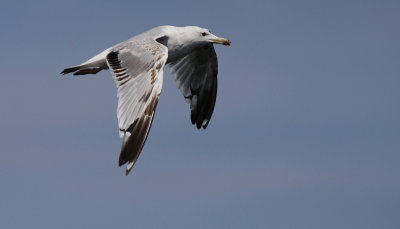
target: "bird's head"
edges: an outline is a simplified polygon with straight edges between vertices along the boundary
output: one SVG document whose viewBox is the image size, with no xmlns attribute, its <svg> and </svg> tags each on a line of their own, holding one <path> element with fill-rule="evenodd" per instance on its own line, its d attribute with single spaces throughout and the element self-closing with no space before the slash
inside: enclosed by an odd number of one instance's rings
<svg viewBox="0 0 400 229">
<path fill-rule="evenodd" d="M 192 42 L 200 45 L 203 44 L 207 44 L 211 43 L 220 44 L 227 46 L 231 46 L 231 41 L 228 39 L 219 37 L 211 33 L 208 29 L 202 28 L 195 26 L 188 26 L 183 28 L 184 33 L 183 31 L 185 37 Z"/>
<path fill-rule="evenodd" d="M 195 26 L 178 27 L 170 26 L 164 26 L 164 32 L 165 36 L 156 40 L 169 48 L 168 49 L 168 60 L 173 61 L 182 57 L 192 52 L 192 50 L 198 47 L 206 46 L 210 44 L 220 44 L 228 46 L 232 45 L 228 39 L 219 37 L 214 35 L 207 29 L 202 28 Z"/>
</svg>

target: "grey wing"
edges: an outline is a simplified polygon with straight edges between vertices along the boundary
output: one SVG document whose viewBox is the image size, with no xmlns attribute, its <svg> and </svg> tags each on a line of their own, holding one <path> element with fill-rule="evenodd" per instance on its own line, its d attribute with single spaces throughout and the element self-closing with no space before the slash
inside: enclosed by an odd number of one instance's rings
<svg viewBox="0 0 400 229">
<path fill-rule="evenodd" d="M 218 63 L 216 54 L 213 45 L 210 44 L 206 46 L 198 48 L 189 54 L 178 60 L 170 63 L 171 69 L 178 87 L 190 105 L 191 113 L 191 121 L 199 130 L 202 125 L 204 129 L 207 127 L 213 112 L 215 104 L 217 92 L 217 85 Z"/>
<path fill-rule="evenodd" d="M 119 159 L 119 166 L 128 163 L 126 171 L 127 176 L 140 154 L 149 132 L 158 100 L 162 89 L 163 73 L 163 68 L 166 62 L 168 53 L 167 48 L 154 40 L 137 43 L 131 43 L 121 48 L 115 48 L 108 54 L 106 58 L 108 66 L 112 70 L 118 90 L 118 111 L 117 111 L 120 136 L 124 138 Z"/>
</svg>

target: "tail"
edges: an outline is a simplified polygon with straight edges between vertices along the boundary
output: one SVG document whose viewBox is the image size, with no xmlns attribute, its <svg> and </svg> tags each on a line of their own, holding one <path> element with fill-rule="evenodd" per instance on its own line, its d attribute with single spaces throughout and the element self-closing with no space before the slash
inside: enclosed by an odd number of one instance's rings
<svg viewBox="0 0 400 229">
<path fill-rule="evenodd" d="M 108 69 L 108 66 L 106 61 L 106 57 L 110 50 L 110 48 L 109 48 L 85 62 L 79 65 L 69 68 L 64 69 L 61 73 L 62 74 L 68 74 L 74 72 L 73 76 L 74 75 L 95 74 L 104 69 Z"/>
<path fill-rule="evenodd" d="M 105 68 L 98 67 L 92 68 L 76 66 L 77 67 L 66 68 L 60 73 L 64 75 L 73 72 L 74 72 L 73 75 L 80 75 L 91 74 L 95 74 L 104 69 Z"/>
</svg>

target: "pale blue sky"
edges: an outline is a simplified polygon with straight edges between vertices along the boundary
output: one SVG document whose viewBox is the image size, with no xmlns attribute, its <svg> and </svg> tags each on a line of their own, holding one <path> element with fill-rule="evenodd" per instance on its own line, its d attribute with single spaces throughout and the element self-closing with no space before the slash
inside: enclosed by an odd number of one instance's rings
<svg viewBox="0 0 400 229">
<path fill-rule="evenodd" d="M 4 1 L 0 9 L 2 82 L 0 86 L 0 228 L 230 228 L 335 229 L 400 228 L 400 194 L 400 103 L 400 1 L 200 1 L 196 2 L 171 0 L 163 3 L 116 1 Z M 219 89 L 214 115 L 207 130 L 197 130 L 190 122 L 189 108 L 177 88 L 169 71 L 165 71 L 163 92 L 149 137 L 140 157 L 130 176 L 125 177 L 123 168 L 117 166 L 120 143 L 116 115 L 116 89 L 109 70 L 94 76 L 75 77 L 58 75 L 62 69 L 82 62 L 108 47 L 153 27 L 166 24 L 181 26 L 196 25 L 209 28 L 214 34 L 231 39 L 233 47 L 216 46 L 219 62 Z"/>
</svg>

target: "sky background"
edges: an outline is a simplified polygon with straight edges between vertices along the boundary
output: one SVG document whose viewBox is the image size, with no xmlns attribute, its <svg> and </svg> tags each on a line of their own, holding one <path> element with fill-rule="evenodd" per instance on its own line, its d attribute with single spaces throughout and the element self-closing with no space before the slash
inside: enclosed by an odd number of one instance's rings
<svg viewBox="0 0 400 229">
<path fill-rule="evenodd" d="M 0 228 L 10 229 L 23 228 L 212 228 L 337 229 L 400 228 L 400 89 L 400 1 L 234 1 L 168 1 L 160 2 L 108 1 L 72 1 L 4 1 L 0 9 L 1 36 L 0 135 Z M 198 130 L 191 125 L 189 109 L 168 70 L 164 71 L 164 85 L 150 135 L 137 163 L 129 176 L 117 164 L 121 142 L 118 133 L 116 110 L 117 104 L 116 87 L 108 70 L 93 76 L 59 76 L 60 70 L 80 63 L 109 47 L 153 27 L 165 24 L 180 26 L 195 25 L 208 28 L 216 35 L 232 40 L 232 47 L 216 46 L 219 63 L 219 87 L 215 110 L 207 130 Z"/>
</svg>

